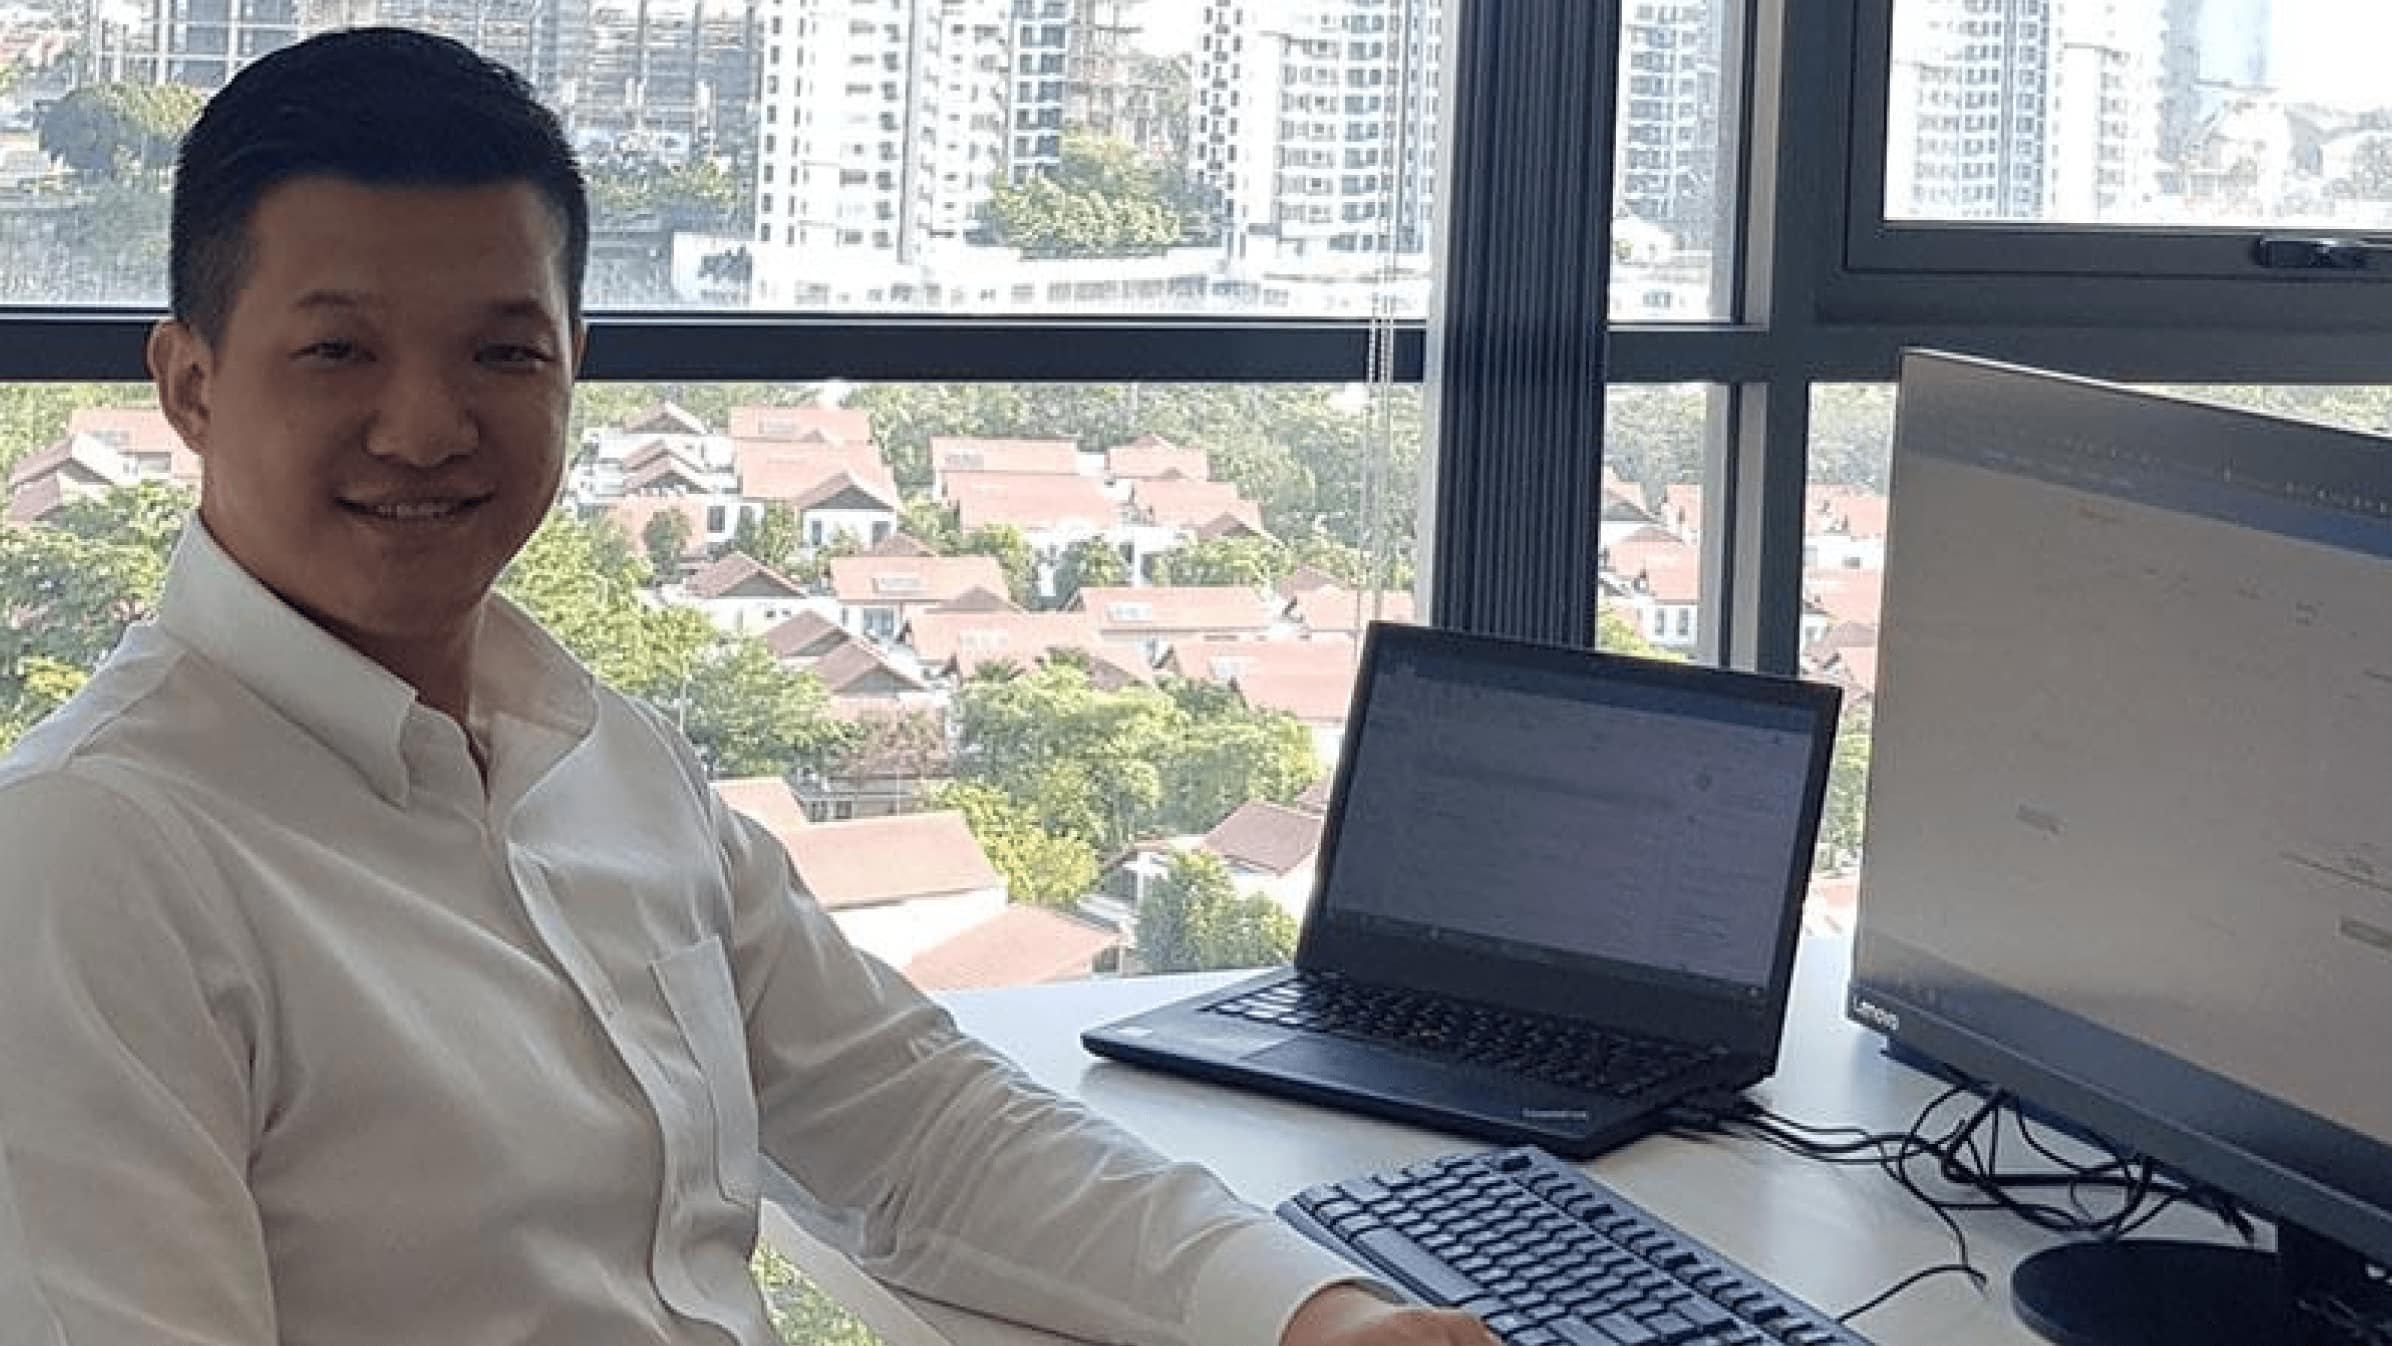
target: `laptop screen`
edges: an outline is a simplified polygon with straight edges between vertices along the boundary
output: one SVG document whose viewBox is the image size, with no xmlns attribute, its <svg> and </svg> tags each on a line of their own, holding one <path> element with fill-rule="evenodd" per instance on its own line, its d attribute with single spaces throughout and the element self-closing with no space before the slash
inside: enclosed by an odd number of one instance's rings
<svg viewBox="0 0 2392 1346">
<path fill-rule="evenodd" d="M 1534 961 L 1568 964 L 1592 958 L 1758 994 L 1767 988 L 1801 848 L 1810 768 L 1822 717 L 1810 706 L 1682 685 L 1742 676 L 1686 668 L 1659 680 L 1626 661 L 1587 656 L 1529 666 L 1458 644 L 1384 640 L 1367 666 L 1342 780 L 1341 813 L 1319 900 L 1329 918 L 1397 936 L 1444 941 Z"/>
</svg>

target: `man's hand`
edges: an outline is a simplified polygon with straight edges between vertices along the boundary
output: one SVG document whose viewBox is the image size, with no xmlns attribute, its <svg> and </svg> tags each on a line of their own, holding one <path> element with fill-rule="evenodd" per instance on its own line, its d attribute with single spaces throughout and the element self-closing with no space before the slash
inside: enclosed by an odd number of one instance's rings
<svg viewBox="0 0 2392 1346">
<path fill-rule="evenodd" d="M 1393 1304 L 1349 1284 L 1324 1288 L 1300 1306 L 1285 1330 L 1280 1346 L 1500 1346 L 1499 1340 L 1472 1315 L 1452 1310 L 1439 1310 Z"/>
</svg>

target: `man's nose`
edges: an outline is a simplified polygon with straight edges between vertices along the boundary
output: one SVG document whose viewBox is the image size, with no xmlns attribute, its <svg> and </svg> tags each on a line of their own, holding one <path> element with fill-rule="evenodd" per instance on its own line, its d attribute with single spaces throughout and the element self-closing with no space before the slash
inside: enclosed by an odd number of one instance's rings
<svg viewBox="0 0 2392 1346">
<path fill-rule="evenodd" d="M 383 384 L 367 431 L 367 448 L 374 456 L 426 469 L 473 452 L 479 444 L 479 428 L 471 398 L 462 384 L 465 376 L 422 366 L 400 366 Z"/>
</svg>

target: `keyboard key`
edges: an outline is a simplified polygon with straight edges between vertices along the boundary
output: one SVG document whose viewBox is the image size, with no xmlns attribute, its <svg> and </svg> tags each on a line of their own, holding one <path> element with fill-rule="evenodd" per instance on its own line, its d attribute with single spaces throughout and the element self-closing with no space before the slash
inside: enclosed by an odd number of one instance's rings
<svg viewBox="0 0 2392 1346">
<path fill-rule="evenodd" d="M 1481 1291 L 1477 1284 L 1395 1230 L 1382 1228 L 1365 1234 L 1355 1240 L 1355 1245 L 1411 1286 L 1440 1305 L 1451 1305 L 1476 1297 Z"/>
<path fill-rule="evenodd" d="M 1624 1314 L 1614 1313 L 1597 1320 L 1594 1327 L 1619 1346 L 1661 1346 L 1662 1337 L 1641 1322 Z"/>
</svg>

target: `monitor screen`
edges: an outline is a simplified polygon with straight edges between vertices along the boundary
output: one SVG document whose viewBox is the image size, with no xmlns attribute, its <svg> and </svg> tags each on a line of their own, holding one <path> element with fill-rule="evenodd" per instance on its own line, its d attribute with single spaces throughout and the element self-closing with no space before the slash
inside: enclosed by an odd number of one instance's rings
<svg viewBox="0 0 2392 1346">
<path fill-rule="evenodd" d="M 1787 890 L 1808 869 L 1806 807 L 1821 736 L 1829 730 L 1816 697 L 1788 698 L 1773 681 L 1706 669 L 1638 667 L 1639 661 L 1557 652 L 1529 661 L 1474 642 L 1383 639 L 1368 664 L 1344 777 L 1334 853 L 1321 891 L 1325 911 L 1339 921 L 1547 961 L 1607 960 L 1755 997 L 1767 986 L 1790 904 Z"/>
<path fill-rule="evenodd" d="M 1864 1023 L 2380 1261 L 2392 1255 L 2392 774 L 2392 442 L 1976 362 L 1912 355 L 1903 370 L 1852 1013 Z"/>
</svg>

